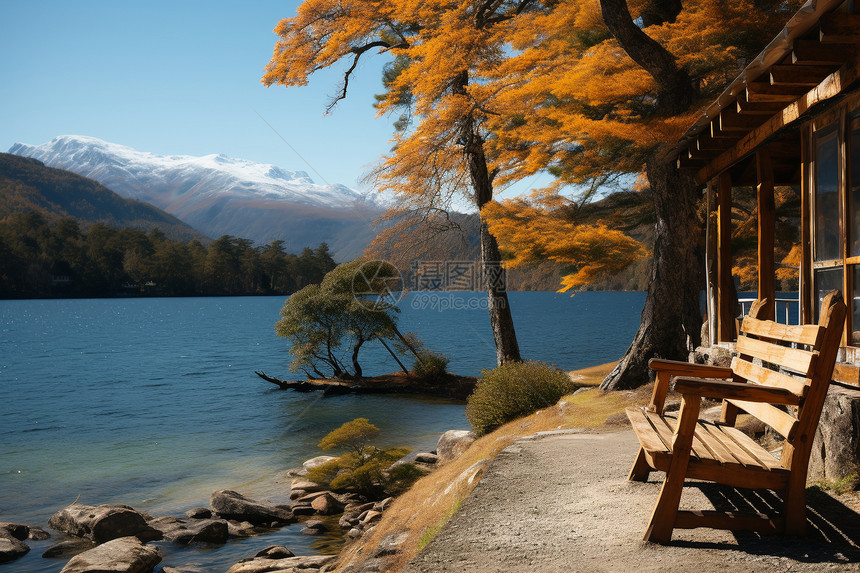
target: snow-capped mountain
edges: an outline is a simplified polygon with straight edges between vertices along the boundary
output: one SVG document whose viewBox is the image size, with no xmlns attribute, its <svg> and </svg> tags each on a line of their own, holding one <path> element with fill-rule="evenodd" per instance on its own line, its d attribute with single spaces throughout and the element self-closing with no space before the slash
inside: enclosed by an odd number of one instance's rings
<svg viewBox="0 0 860 573">
<path fill-rule="evenodd" d="M 48 166 L 65 169 L 96 180 L 120 195 L 148 202 L 172 214 L 211 237 L 229 234 L 264 242 L 279 239 L 286 240 L 288 249 L 295 250 L 326 241 L 341 259 L 356 257 L 375 234 L 368 225 L 384 208 L 373 195 L 364 195 L 343 185 L 319 185 L 303 171 L 290 171 L 277 166 L 219 155 L 196 156 L 155 154 L 86 136 L 64 135 L 37 146 L 15 143 L 8 153 L 39 159 Z"/>
</svg>

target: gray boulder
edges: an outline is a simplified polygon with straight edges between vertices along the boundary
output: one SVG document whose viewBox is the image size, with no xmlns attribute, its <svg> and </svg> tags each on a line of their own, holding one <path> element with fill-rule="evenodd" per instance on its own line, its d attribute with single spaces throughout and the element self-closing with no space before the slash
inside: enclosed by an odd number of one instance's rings
<svg viewBox="0 0 860 573">
<path fill-rule="evenodd" d="M 72 558 L 61 571 L 61 573 L 151 573 L 162 558 L 158 548 L 144 545 L 137 537 L 129 536 L 111 540 Z"/>
<path fill-rule="evenodd" d="M 288 507 L 251 499 L 231 490 L 220 490 L 213 493 L 210 498 L 210 505 L 215 513 L 222 518 L 230 520 L 247 521 L 253 524 L 290 523 L 295 522 L 295 517 Z"/>
<path fill-rule="evenodd" d="M 860 389 L 842 386 L 834 383 L 830 387 L 826 397 L 812 449 L 809 464 L 809 478 L 815 480 L 825 479 L 833 481 L 838 480 L 857 470 L 860 465 Z"/>
<path fill-rule="evenodd" d="M 30 548 L 21 540 L 4 530 L 0 531 L 0 563 L 10 562 L 19 558 L 29 552 Z"/>
<path fill-rule="evenodd" d="M 198 542 L 203 543 L 222 544 L 226 543 L 228 536 L 228 525 L 225 520 L 209 519 L 199 519 L 187 520 L 174 517 L 162 517 L 150 521 L 149 525 L 163 533 L 164 538 L 174 543 L 185 545 Z"/>
<path fill-rule="evenodd" d="M 442 466 L 463 454 L 476 439 L 474 432 L 463 430 L 449 430 L 442 434 L 438 441 L 436 450 L 437 458 L 437 465 Z"/>
<path fill-rule="evenodd" d="M 305 470 L 309 470 L 322 465 L 337 458 L 333 456 L 322 455 L 305 461 L 302 465 Z"/>
<path fill-rule="evenodd" d="M 95 506 L 73 504 L 54 514 L 49 521 L 49 525 L 54 529 L 72 536 L 88 538 L 98 543 L 103 543 L 110 540 L 134 535 L 142 541 L 161 539 L 161 533 L 147 524 L 144 515 L 130 506 L 119 504 L 106 504 Z"/>
<path fill-rule="evenodd" d="M 330 515 L 342 512 L 345 506 L 345 505 L 338 500 L 329 492 L 325 492 L 325 493 L 315 498 L 311 502 L 311 507 L 318 513 L 322 515 Z"/>
</svg>

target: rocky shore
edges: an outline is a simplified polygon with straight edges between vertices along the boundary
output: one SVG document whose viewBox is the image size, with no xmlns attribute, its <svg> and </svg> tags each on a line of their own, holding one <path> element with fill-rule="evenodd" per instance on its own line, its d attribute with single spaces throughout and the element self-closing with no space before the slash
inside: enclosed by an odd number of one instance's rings
<svg viewBox="0 0 860 573">
<path fill-rule="evenodd" d="M 117 504 L 88 505 L 75 503 L 56 512 L 48 521 L 49 528 L 58 533 L 59 540 L 42 553 L 44 558 L 69 558 L 61 573 L 89 573 L 104 571 L 151 573 L 163 560 L 161 548 L 149 542 L 163 540 L 180 547 L 195 544 L 222 545 L 233 539 L 252 536 L 261 536 L 285 526 L 298 523 L 304 526 L 300 533 L 317 536 L 338 528 L 348 544 L 372 530 L 394 498 L 370 499 L 356 493 L 331 491 L 323 485 L 309 481 L 306 476 L 309 469 L 333 459 L 329 456 L 319 456 L 305 462 L 302 467 L 284 472 L 283 481 L 289 480 L 289 503 L 285 504 L 250 498 L 234 490 L 218 490 L 211 494 L 208 507 L 195 508 L 180 516 L 152 516 L 129 505 Z M 287 547 L 271 545 L 229 567 L 228 573 L 262 573 L 272 571 L 323 571 L 337 557 L 330 555 L 296 556 Z M 435 452 L 423 452 L 409 456 L 405 460 L 429 472 L 462 453 L 475 438 L 470 432 L 452 430 L 442 435 Z M 14 561 L 29 552 L 28 540 L 45 540 L 53 537 L 46 530 L 21 524 L 0 523 L 0 563 Z M 182 567 L 165 562 L 160 569 L 166 573 L 183 573 Z"/>
</svg>

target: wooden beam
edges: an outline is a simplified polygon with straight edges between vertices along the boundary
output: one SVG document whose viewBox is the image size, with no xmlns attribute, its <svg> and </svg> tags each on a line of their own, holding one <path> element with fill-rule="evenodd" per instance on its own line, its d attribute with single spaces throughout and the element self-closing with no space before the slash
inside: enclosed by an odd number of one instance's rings
<svg viewBox="0 0 860 573">
<path fill-rule="evenodd" d="M 770 83 L 773 85 L 812 87 L 816 86 L 826 77 L 834 71 L 834 66 L 782 65 L 773 65 L 770 71 Z"/>
<path fill-rule="evenodd" d="M 793 64 L 808 65 L 842 65 L 853 57 L 855 50 L 854 45 L 823 44 L 815 40 L 797 40 L 794 45 L 791 55 L 791 60 Z"/>
<path fill-rule="evenodd" d="M 730 106 L 720 111 L 718 118 L 720 131 L 725 132 L 737 131 L 744 132 L 748 132 L 770 118 L 773 114 L 741 115 L 738 114 L 736 109 Z"/>
<path fill-rule="evenodd" d="M 731 232 L 732 182 L 730 171 L 726 171 L 720 174 L 718 181 L 717 200 L 717 273 L 718 277 L 717 310 L 718 317 L 717 326 L 717 339 L 721 342 L 728 342 L 734 340 L 736 333 L 735 325 L 736 303 L 736 297 L 732 274 Z"/>
<path fill-rule="evenodd" d="M 860 15 L 856 14 L 832 13 L 822 17 L 819 38 L 822 43 L 830 43 L 847 44 L 860 42 Z"/>
<path fill-rule="evenodd" d="M 780 85 L 771 85 L 770 83 L 758 82 L 748 82 L 746 89 L 746 99 L 750 102 L 768 102 L 783 103 L 787 104 L 796 100 L 799 96 L 805 92 L 805 88 L 801 87 Z"/>
<path fill-rule="evenodd" d="M 747 134 L 699 172 L 696 177 L 697 181 L 702 184 L 717 176 L 743 157 L 748 155 L 779 131 L 798 120 L 812 107 L 840 94 L 860 77 L 860 63 L 856 55 L 854 59 L 826 78 L 817 86 L 792 102 L 766 122 Z"/>
<path fill-rule="evenodd" d="M 744 115 L 772 114 L 776 113 L 784 108 L 784 104 L 777 102 L 749 102 L 746 98 L 746 92 L 742 92 L 738 98 L 736 104 L 737 114 Z"/>
<path fill-rule="evenodd" d="M 768 149 L 762 146 L 756 153 L 757 177 L 758 181 L 757 190 L 758 220 L 758 298 L 762 300 L 767 299 L 767 303 L 763 310 L 764 314 L 759 315 L 764 319 L 773 320 L 775 311 L 775 272 L 774 257 L 775 223 L 776 216 L 775 211 L 773 170 Z"/>
</svg>

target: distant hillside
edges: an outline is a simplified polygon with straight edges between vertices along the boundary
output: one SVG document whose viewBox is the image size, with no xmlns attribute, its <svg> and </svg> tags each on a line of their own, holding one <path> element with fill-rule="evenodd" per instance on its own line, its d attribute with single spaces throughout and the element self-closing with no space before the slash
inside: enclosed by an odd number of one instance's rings
<svg viewBox="0 0 860 573">
<path fill-rule="evenodd" d="M 95 181 L 65 170 L 48 167 L 38 160 L 0 152 L 0 219 L 33 210 L 52 217 L 72 217 L 78 219 L 82 225 L 102 223 L 115 228 L 130 228 L 146 231 L 157 228 L 173 240 L 186 241 L 194 239 L 208 241 L 207 237 L 173 216 L 147 203 L 122 197 Z"/>
<path fill-rule="evenodd" d="M 211 237 L 227 234 L 247 238 L 260 244 L 282 239 L 290 252 L 327 242 L 338 261 L 352 260 L 375 238 L 370 223 L 386 209 L 375 192 L 364 194 L 339 184 L 318 184 L 306 172 L 289 170 L 273 165 L 217 154 L 201 156 L 155 154 L 86 136 L 64 135 L 37 146 L 17 143 L 10 148 L 9 153 L 38 159 L 48 165 L 69 170 L 100 182 L 121 196 L 146 201 L 171 214 Z"/>
<path fill-rule="evenodd" d="M 455 214 L 445 224 L 432 227 L 426 225 L 402 226 L 389 236 L 376 241 L 367 251 L 366 255 L 392 261 L 405 275 L 414 288 L 413 271 L 421 265 L 459 261 L 471 262 L 476 268 L 480 259 L 479 233 L 480 223 L 477 214 Z M 583 207 L 577 215 L 582 223 L 592 223 L 601 221 L 644 243 L 649 250 L 653 247 L 655 219 L 650 194 L 646 192 L 619 192 Z M 551 261 L 539 265 L 510 269 L 508 273 L 508 290 L 557 290 L 561 285 L 561 277 L 571 271 L 563 265 Z M 619 274 L 588 286 L 586 290 L 646 290 L 651 258 L 646 256 Z"/>
</svg>

